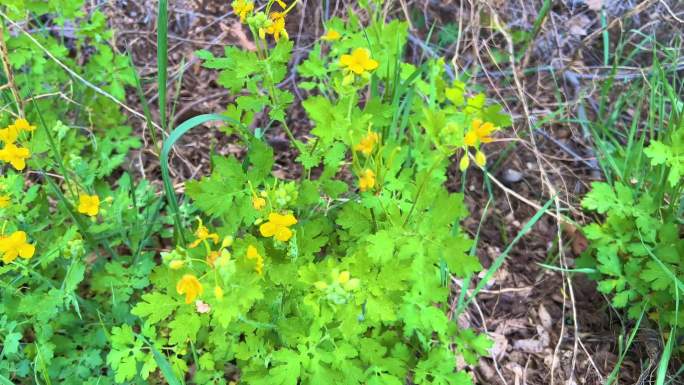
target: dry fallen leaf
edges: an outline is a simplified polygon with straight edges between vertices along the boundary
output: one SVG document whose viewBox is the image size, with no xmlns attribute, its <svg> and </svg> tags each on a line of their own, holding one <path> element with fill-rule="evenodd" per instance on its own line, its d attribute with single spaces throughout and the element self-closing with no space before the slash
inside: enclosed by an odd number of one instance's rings
<svg viewBox="0 0 684 385">
<path fill-rule="evenodd" d="M 545 306 L 542 304 L 540 304 L 538 312 L 539 318 L 542 325 L 542 326 L 548 330 L 552 328 L 553 324 L 553 320 Z"/>
</svg>

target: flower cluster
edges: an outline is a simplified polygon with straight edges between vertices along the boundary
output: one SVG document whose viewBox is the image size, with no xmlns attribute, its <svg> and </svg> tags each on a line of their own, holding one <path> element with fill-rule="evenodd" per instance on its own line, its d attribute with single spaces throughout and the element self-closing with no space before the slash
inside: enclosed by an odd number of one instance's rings
<svg viewBox="0 0 684 385">
<path fill-rule="evenodd" d="M 380 135 L 377 133 L 369 130 L 368 132 L 354 148 L 355 151 L 363 154 L 367 158 L 369 158 L 380 142 Z M 364 192 L 373 189 L 376 185 L 376 175 L 373 170 L 364 166 L 363 170 L 359 173 L 359 188 L 361 192 Z"/>
<path fill-rule="evenodd" d="M 3 144 L 3 148 L 0 151 L 0 161 L 8 163 L 17 170 L 20 171 L 24 169 L 26 165 L 25 161 L 30 157 L 30 153 L 29 149 L 17 145 L 17 142 L 22 132 L 33 132 L 36 128 L 25 119 L 19 118 L 12 124 L 7 127 L 0 130 L 0 140 Z"/>
<path fill-rule="evenodd" d="M 215 298 L 219 301 L 223 299 L 223 290 L 218 283 L 218 279 L 216 267 L 221 266 L 226 266 L 231 258 L 231 254 L 229 250 L 233 243 L 233 237 L 229 236 L 224 237 L 218 250 L 212 250 L 212 245 L 218 244 L 219 238 L 218 234 L 211 232 L 198 217 L 198 226 L 195 232 L 196 239 L 188 246 L 190 249 L 195 248 L 201 244 L 204 244 L 206 251 L 206 258 L 203 260 L 190 258 L 185 251 L 176 250 L 170 253 L 162 253 L 162 257 L 168 261 L 168 265 L 171 270 L 181 270 L 194 261 L 202 262 L 213 271 L 216 284 L 213 291 Z M 177 283 L 176 290 L 179 295 L 185 295 L 187 305 L 196 300 L 204 291 L 200 278 L 193 274 L 187 272 Z M 198 310 L 207 309 L 205 312 L 210 311 L 207 304 L 197 301 Z"/>
<path fill-rule="evenodd" d="M 358 288 L 360 284 L 360 280 L 356 278 L 351 278 L 351 275 L 349 271 L 340 271 L 337 269 L 333 269 L 330 274 L 330 280 L 326 281 L 318 281 L 314 283 L 314 287 L 320 291 L 325 293 L 328 300 L 337 304 L 342 304 L 347 302 L 350 294 Z"/>
<path fill-rule="evenodd" d="M 367 157 L 372 153 L 374 149 L 376 144 L 380 142 L 380 137 L 377 133 L 369 131 L 367 135 L 360 141 L 360 143 L 355 146 L 354 150 L 363 153 Z"/>
<path fill-rule="evenodd" d="M 252 14 L 254 10 L 254 2 L 250 0 L 234 0 L 231 4 L 235 14 L 239 16 L 241 23 L 247 23 L 257 31 L 260 39 L 265 40 L 267 35 L 271 35 L 277 43 L 281 37 L 288 39 L 289 37 L 285 27 L 286 22 L 285 18 L 288 12 L 291 10 L 295 3 L 289 6 L 282 0 L 270 0 L 266 7 L 266 12 L 259 12 Z M 283 10 L 270 12 L 271 8 L 276 2 Z"/>
<path fill-rule="evenodd" d="M 480 146 L 483 144 L 489 143 L 493 141 L 491 134 L 498 129 L 491 122 L 484 122 L 480 119 L 476 119 L 472 121 L 471 126 L 465 135 L 464 140 L 464 149 L 466 153 L 462 158 L 460 162 L 460 167 L 461 171 L 465 171 L 468 167 L 470 163 L 468 152 L 468 148 L 474 148 L 476 152 L 475 155 L 475 161 L 478 166 L 483 167 L 486 163 L 486 155 L 481 151 Z"/>
</svg>

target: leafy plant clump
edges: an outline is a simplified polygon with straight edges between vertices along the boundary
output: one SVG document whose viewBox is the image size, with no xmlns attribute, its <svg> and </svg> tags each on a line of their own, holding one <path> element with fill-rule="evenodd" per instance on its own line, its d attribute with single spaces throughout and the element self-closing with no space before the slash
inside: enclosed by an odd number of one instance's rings
<svg viewBox="0 0 684 385">
<path fill-rule="evenodd" d="M 646 317 L 657 324 L 670 352 L 678 349 L 684 353 L 684 346 L 679 338 L 683 335 L 684 315 L 681 306 L 684 290 L 684 245 L 682 211 L 683 188 L 681 155 L 684 142 L 684 123 L 682 105 L 675 98 L 668 118 L 663 121 L 666 127 L 646 145 L 641 138 L 642 151 L 631 151 L 640 158 L 632 156 L 624 159 L 624 164 L 637 164 L 632 170 L 642 173 L 636 177 L 630 177 L 628 181 L 598 182 L 592 184 L 592 189 L 581 202 L 585 209 L 604 215 L 604 219 L 590 224 L 583 229 L 591 245 L 580 261 L 580 266 L 592 268 L 597 272 L 591 276 L 599 281 L 598 290 L 612 296 L 612 305 L 619 309 L 626 309 L 629 317 L 639 321 Z M 636 140 L 634 147 L 640 146 Z"/>
<path fill-rule="evenodd" d="M 443 60 L 435 59 L 416 65 L 402 61 L 408 35 L 406 22 L 384 20 L 377 2 L 363 2 L 371 21 L 365 25 L 355 16 L 326 21 L 326 30 L 297 68 L 289 68 L 293 45 L 284 26 L 295 4 L 269 0 L 262 9 L 248 0 L 235 0 L 232 8 L 255 39 L 255 51 L 226 46 L 223 56 L 207 51 L 196 52 L 205 67 L 219 71 L 218 82 L 237 96 L 221 115 L 208 116 L 225 122 L 220 129 L 246 149 L 244 157 L 213 155 L 211 173 L 185 184 L 186 199 L 179 203 L 166 179 L 168 207 L 149 181 L 134 179 L 120 167 L 130 149 L 141 146 L 113 101 L 124 98 L 124 86 L 139 84 L 127 60 L 104 43 L 110 36 L 99 13 L 82 14 L 82 2 L 14 2 L 0 7 L 10 20 L 73 22 L 81 27 L 68 49 L 48 34 L 35 37 L 55 57 L 47 60 L 43 51 L 17 55 L 11 63 L 20 95 L 13 116 L 3 117 L 0 133 L 0 218 L 1 298 L 0 305 L 0 382 L 106 384 L 120 383 L 311 384 L 472 384 L 466 365 L 474 365 L 492 346 L 487 337 L 456 324 L 448 288 L 451 276 L 467 277 L 483 268 L 473 253 L 473 241 L 459 224 L 469 215 L 461 194 L 445 189 L 447 169 L 455 163 L 462 172 L 488 164 L 485 150 L 495 132 L 510 125 L 510 118 L 482 95 L 468 92 L 463 81 L 445 81 Z M 296 158 L 288 177 L 276 176 L 274 151 L 266 141 L 280 129 L 287 135 Z M 303 99 L 301 106 L 314 127 L 306 136 L 290 128 L 295 96 L 283 84 L 293 70 Z M 56 60 L 69 68 L 78 67 L 70 58 L 87 46 L 90 57 L 77 73 L 92 84 L 71 83 Z M 19 33 L 6 41 L 18 51 L 41 49 Z M 168 135 L 163 149 L 167 149 L 191 124 L 209 120 L 199 116 Z M 38 67 L 47 75 L 42 82 L 28 74 Z M 70 83 L 74 94 L 66 94 L 62 85 Z"/>
<path fill-rule="evenodd" d="M 188 244 L 178 243 L 175 249 L 163 254 L 163 264 L 153 269 L 151 280 L 154 286 L 131 311 L 145 321 L 137 338 L 126 324 L 111 331 L 126 340 L 107 357 L 122 381 L 136 377 L 135 363 L 151 362 L 151 353 L 143 354 L 141 338 L 170 353 L 170 365 L 180 378 L 192 371 L 195 382 L 221 382 L 228 372 L 248 384 L 403 384 L 408 379 L 417 384 L 470 384 L 470 375 L 456 369 L 456 355 L 473 365 L 490 346 L 489 339 L 469 329 L 460 329 L 449 318 L 449 273 L 463 277 L 481 269 L 478 259 L 469 253 L 473 242 L 458 225 L 468 214 L 461 194 L 448 192 L 444 187 L 446 168 L 460 151 L 462 171 L 470 164 L 469 150 L 478 166 L 487 162 L 481 146 L 491 141 L 492 132 L 511 123 L 497 105 L 485 105 L 484 94 L 467 97 L 462 82 L 445 83 L 443 62 L 435 59 L 419 67 L 400 61 L 407 38 L 406 23 L 376 21 L 361 30 L 357 19 L 329 21 L 326 32 L 296 71 L 304 79 L 298 86 L 309 93 L 302 105 L 315 126 L 305 142 L 289 130 L 287 112 L 295 97 L 277 84 L 285 80 L 293 43 L 284 35 L 278 36 L 279 20 L 288 12 L 254 13 L 250 4 L 238 0 L 232 4 L 252 32 L 258 47 L 254 52 L 226 46 L 224 58 L 206 51 L 198 52 L 206 67 L 220 70 L 219 83 L 235 92 L 242 92 L 225 112 L 233 121 L 222 130 L 238 138 L 248 150 L 245 160 L 214 155 L 212 175 L 186 183 L 186 193 L 207 219 L 184 217 L 181 223 L 190 224 L 195 231 Z M 261 138 L 279 126 L 284 129 L 298 153 L 302 176 L 292 182 L 273 176 L 273 151 Z M 248 129 L 265 121 L 267 126 Z"/>
</svg>

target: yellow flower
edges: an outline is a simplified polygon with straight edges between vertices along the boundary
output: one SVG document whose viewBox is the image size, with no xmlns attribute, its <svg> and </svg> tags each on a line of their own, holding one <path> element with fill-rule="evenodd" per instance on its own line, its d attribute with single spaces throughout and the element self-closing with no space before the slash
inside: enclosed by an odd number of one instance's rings
<svg viewBox="0 0 684 385">
<path fill-rule="evenodd" d="M 99 209 L 100 201 L 99 196 L 95 195 L 79 194 L 79 204 L 77 209 L 79 213 L 81 213 L 93 217 L 97 216 Z"/>
<path fill-rule="evenodd" d="M 19 130 L 13 125 L 11 125 L 6 128 L 2 129 L 0 129 L 0 141 L 4 142 L 6 145 L 15 143 L 17 139 L 19 134 Z"/>
<path fill-rule="evenodd" d="M 205 227 L 200 218 L 199 222 L 198 227 L 195 233 L 196 239 L 194 242 L 189 245 L 189 248 L 193 248 L 198 246 L 202 242 L 208 239 L 213 240 L 214 244 L 218 243 L 219 239 L 218 234 L 214 233 L 210 233 L 208 229 Z"/>
<path fill-rule="evenodd" d="M 270 213 L 268 217 L 268 222 L 262 224 L 259 229 L 263 237 L 274 237 L 278 240 L 284 242 L 288 241 L 292 237 L 293 233 L 289 227 L 297 223 L 296 218 L 291 214 L 282 215 L 277 213 Z"/>
<path fill-rule="evenodd" d="M 244 0 L 236 0 L 231 3 L 234 13 L 240 17 L 240 23 L 244 23 L 247 16 L 254 8 L 254 4 L 252 1 Z"/>
<path fill-rule="evenodd" d="M 326 33 L 326 34 L 321 37 L 321 40 L 328 41 L 334 41 L 340 39 L 341 35 L 340 33 L 333 29 L 329 29 Z"/>
<path fill-rule="evenodd" d="M 251 260 L 256 260 L 255 265 L 255 270 L 257 274 L 262 275 L 263 274 L 264 262 L 263 258 L 259 253 L 256 247 L 252 245 L 249 245 L 247 249 L 247 258 Z"/>
<path fill-rule="evenodd" d="M 0 253 L 2 253 L 2 261 L 7 264 L 15 260 L 18 256 L 25 259 L 29 259 L 35 254 L 35 246 L 28 243 L 27 240 L 27 234 L 22 231 L 16 231 L 8 237 L 4 237 L 0 236 Z"/>
<path fill-rule="evenodd" d="M 362 192 L 364 192 L 374 187 L 376 183 L 376 177 L 375 173 L 371 170 L 369 169 L 365 169 L 367 170 L 364 170 L 359 179 L 359 187 Z"/>
<path fill-rule="evenodd" d="M 486 162 L 486 158 L 485 154 L 481 151 L 478 150 L 476 153 L 475 158 L 475 162 L 478 166 L 483 167 L 485 166 Z"/>
<path fill-rule="evenodd" d="M 219 286 L 215 286 L 214 289 L 214 296 L 220 301 L 223 299 L 224 293 L 221 287 Z"/>
<path fill-rule="evenodd" d="M 9 206 L 10 204 L 10 197 L 6 195 L 0 195 L 0 208 L 5 208 Z"/>
<path fill-rule="evenodd" d="M 283 1 L 281 0 L 275 0 L 279 5 L 281 8 L 285 9 L 287 8 L 287 4 Z"/>
<path fill-rule="evenodd" d="M 182 268 L 184 265 L 184 261 L 182 260 L 174 260 L 169 263 L 169 265 L 170 269 L 174 270 L 178 270 Z"/>
<path fill-rule="evenodd" d="M 195 276 L 190 274 L 186 274 L 178 282 L 176 287 L 177 293 L 181 295 L 185 293 L 185 303 L 188 304 L 192 303 L 198 295 L 202 294 L 203 288 L 199 280 Z"/>
<path fill-rule="evenodd" d="M 252 205 L 256 210 L 260 210 L 264 208 L 266 204 L 266 200 L 262 197 L 260 197 L 255 194 L 253 194 L 252 199 Z"/>
<path fill-rule="evenodd" d="M 37 126 L 30 125 L 30 124 L 27 120 L 23 118 L 18 118 L 15 122 L 13 126 L 16 130 L 20 131 L 24 131 L 31 132 L 35 130 Z"/>
<path fill-rule="evenodd" d="M 288 34 L 285 28 L 285 14 L 281 12 L 272 12 L 269 16 L 270 20 L 268 26 L 264 28 L 259 28 L 259 36 L 263 39 L 268 34 L 273 35 L 275 41 L 279 41 L 281 35 L 286 39 L 288 39 Z"/>
<path fill-rule="evenodd" d="M 362 152 L 365 156 L 369 156 L 372 152 L 374 147 L 379 141 L 380 138 L 378 134 L 374 132 L 368 132 L 368 134 L 362 139 L 360 143 L 355 146 L 355 151 Z"/>
<path fill-rule="evenodd" d="M 477 145 L 478 141 L 481 143 L 488 143 L 492 141 L 491 134 L 497 129 L 492 123 L 488 122 L 484 122 L 480 119 L 476 119 L 471 123 L 471 128 L 466 134 L 464 140 L 464 144 L 467 146 L 473 147 Z"/>
<path fill-rule="evenodd" d="M 24 169 L 26 165 L 25 160 L 30 157 L 30 153 L 28 149 L 19 147 L 11 143 L 6 143 L 4 148 L 0 152 L 0 160 L 11 164 L 16 170 L 20 171 Z"/>
<path fill-rule="evenodd" d="M 358 75 L 363 75 L 366 71 L 371 71 L 377 68 L 379 64 L 376 60 L 371 59 L 369 50 L 364 48 L 357 48 L 349 55 L 346 54 L 341 56 L 340 61 L 343 67 L 352 72 Z"/>
</svg>

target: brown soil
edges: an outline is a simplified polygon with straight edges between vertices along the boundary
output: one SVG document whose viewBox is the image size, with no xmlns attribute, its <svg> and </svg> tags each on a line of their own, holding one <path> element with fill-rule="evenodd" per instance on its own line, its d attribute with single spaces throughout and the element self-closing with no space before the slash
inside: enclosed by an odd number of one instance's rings
<svg viewBox="0 0 684 385">
<path fill-rule="evenodd" d="M 514 119 L 514 128 L 499 135 L 499 140 L 490 146 L 492 203 L 484 212 L 489 196 L 482 172 L 470 171 L 464 187 L 460 183 L 460 174 L 454 169 L 449 182 L 451 189 L 463 190 L 473 216 L 464 224 L 473 235 L 477 232 L 480 218 L 484 217 L 477 252 L 485 267 L 491 264 L 546 201 L 557 192 L 558 199 L 551 207 L 580 224 L 586 221 L 578 207 L 578 200 L 587 190 L 590 182 L 601 178 L 588 133 L 578 124 L 566 122 L 595 116 L 599 90 L 608 70 L 604 68 L 600 13 L 596 8 L 603 0 L 556 0 L 520 65 L 511 66 L 506 35 L 491 27 L 498 21 L 509 30 L 531 31 L 544 1 L 488 0 L 484 1 L 408 0 L 388 9 L 388 17 L 404 18 L 411 14 L 413 39 L 407 57 L 417 62 L 431 53 L 421 45 L 433 23 L 439 28 L 454 26 L 461 38 L 437 47 L 438 36 L 431 41 L 435 53 L 453 61 L 455 72 L 467 71 L 474 75 L 470 84 L 487 90 L 491 98 L 502 101 Z M 544 269 L 538 263 L 570 266 L 587 244 L 575 226 L 546 215 L 514 247 L 492 282 L 457 322 L 487 332 L 496 343 L 492 355 L 471 369 L 481 384 L 601 384 L 618 359 L 617 337 L 632 325 L 615 312 L 587 278 Z M 169 98 L 177 104 L 172 120 L 174 125 L 199 114 L 222 111 L 233 97 L 215 82 L 215 72 L 203 68 L 192 52 L 204 48 L 221 55 L 224 45 L 235 44 L 248 49 L 254 45 L 231 11 L 229 1 L 179 0 L 170 4 L 169 53 Z M 156 61 L 156 3 L 139 0 L 120 0 L 109 2 L 105 9 L 116 31 L 115 46 L 129 51 L 143 80 L 145 95 L 151 101 L 153 113 L 157 110 Z M 681 32 L 681 24 L 671 15 L 683 15 L 684 5 L 676 1 L 643 1 L 604 1 L 609 34 L 614 39 L 632 29 L 659 36 L 664 42 Z M 178 145 L 171 163 L 179 190 L 183 182 L 208 172 L 210 151 L 226 154 L 241 152 L 229 139 L 211 127 L 195 130 Z M 286 27 L 296 43 L 294 62 L 300 61 L 322 30 L 321 19 L 335 15 L 343 17 L 356 2 L 342 0 L 318 2 L 303 0 Z M 640 337 L 620 368 L 621 383 L 634 384 L 649 370 L 640 363 L 657 356 L 661 347 L 655 339 Z M 280 176 L 295 176 L 294 153 L 282 132 L 269 138 L 276 148 Z M 129 167 L 144 176 L 159 179 L 158 161 L 152 151 L 135 153 Z M 297 135 L 305 135 L 310 126 L 300 107 L 295 106 L 290 114 Z M 152 139 L 138 119 L 138 129 L 148 142 Z M 640 72 L 635 69 L 625 71 L 626 82 Z M 128 99 L 129 105 L 140 105 L 133 91 Z M 534 129 L 530 125 L 553 116 L 549 121 Z M 284 86 L 293 87 L 294 73 Z M 456 299 L 461 282 L 454 281 Z"/>
</svg>

